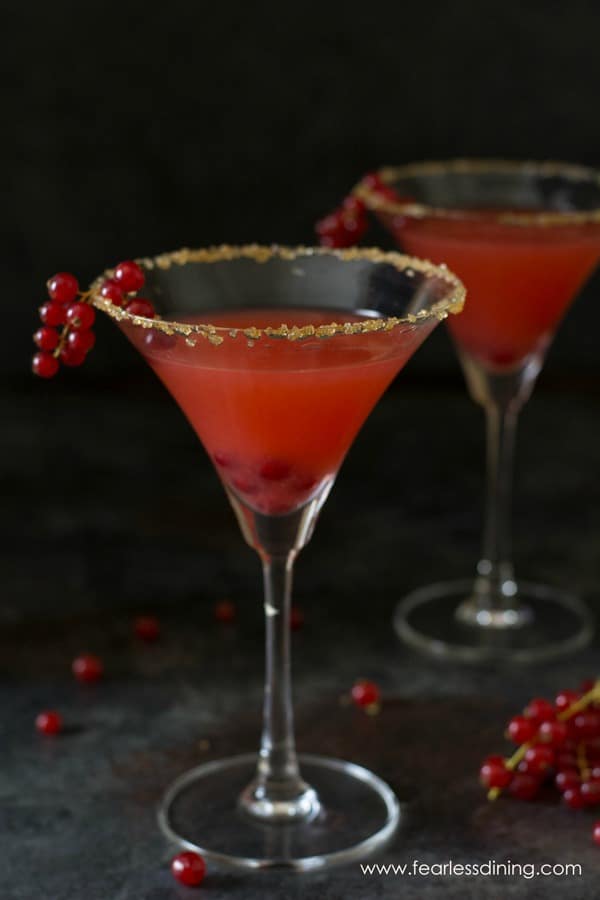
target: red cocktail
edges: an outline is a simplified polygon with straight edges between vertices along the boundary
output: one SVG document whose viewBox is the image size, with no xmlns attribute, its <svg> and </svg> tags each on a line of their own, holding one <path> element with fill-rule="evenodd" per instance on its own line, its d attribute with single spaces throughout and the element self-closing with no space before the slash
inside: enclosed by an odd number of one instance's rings
<svg viewBox="0 0 600 900">
<path fill-rule="evenodd" d="M 590 615 L 574 596 L 545 587 L 515 581 L 510 548 L 509 506 L 512 451 L 517 413 L 530 394 L 547 348 L 560 320 L 600 258 L 600 173 L 581 167 L 550 163 L 522 163 L 458 160 L 385 169 L 359 183 L 354 193 L 376 213 L 404 250 L 450 266 L 464 281 L 470 296 L 463 315 L 449 323 L 472 397 L 486 408 L 488 427 L 488 496 L 483 551 L 475 580 L 437 584 L 413 593 L 397 610 L 396 625 L 404 639 L 436 655 L 473 661 L 494 658 L 528 661 L 551 657 L 582 646 L 591 636 Z"/>
</svg>

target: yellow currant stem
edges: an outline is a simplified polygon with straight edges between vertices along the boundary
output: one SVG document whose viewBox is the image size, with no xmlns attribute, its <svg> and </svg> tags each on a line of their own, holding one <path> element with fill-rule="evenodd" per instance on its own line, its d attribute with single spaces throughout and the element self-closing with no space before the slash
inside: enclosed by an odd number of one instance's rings
<svg viewBox="0 0 600 900">
<path fill-rule="evenodd" d="M 577 745 L 577 762 L 582 781 L 588 781 L 590 774 L 590 770 L 584 743 L 582 742 Z"/>
<path fill-rule="evenodd" d="M 567 721 L 579 712 L 586 708 L 591 703 L 596 701 L 600 702 L 600 679 L 597 679 L 593 687 L 572 704 L 565 710 L 557 715 L 558 721 Z M 535 744 L 535 741 L 528 741 L 519 746 L 513 755 L 505 760 L 505 765 L 507 769 L 514 770 L 521 760 L 525 757 L 527 750 Z M 587 772 L 589 778 L 589 772 L 584 744 L 579 744 L 577 749 L 578 761 L 581 770 Z M 499 797 L 502 792 L 502 788 L 495 787 L 488 790 L 487 797 L 489 801 L 494 801 Z M 581 765 L 581 758 L 584 762 L 584 766 Z"/>
</svg>

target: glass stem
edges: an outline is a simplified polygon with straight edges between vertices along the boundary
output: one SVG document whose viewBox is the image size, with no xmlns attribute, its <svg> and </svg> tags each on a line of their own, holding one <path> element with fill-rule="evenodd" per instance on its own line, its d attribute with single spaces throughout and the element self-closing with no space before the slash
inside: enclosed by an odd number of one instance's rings
<svg viewBox="0 0 600 900">
<path fill-rule="evenodd" d="M 485 605 L 500 610 L 514 607 L 517 589 L 511 556 L 511 533 L 510 522 L 512 487 L 512 476 L 517 416 L 517 412 L 511 408 L 506 409 L 494 404 L 488 404 L 486 408 L 487 440 L 487 485 L 482 557 L 478 565 L 478 575 L 476 590 Z"/>
<path fill-rule="evenodd" d="M 262 553 L 264 581 L 264 602 L 266 629 L 266 664 L 263 729 L 256 778 L 241 796 L 241 804 L 248 813 L 265 821 L 277 822 L 312 818 L 319 810 L 317 794 L 301 779 L 295 748 L 291 686 L 290 621 L 292 574 L 296 551 L 276 557 Z"/>
</svg>

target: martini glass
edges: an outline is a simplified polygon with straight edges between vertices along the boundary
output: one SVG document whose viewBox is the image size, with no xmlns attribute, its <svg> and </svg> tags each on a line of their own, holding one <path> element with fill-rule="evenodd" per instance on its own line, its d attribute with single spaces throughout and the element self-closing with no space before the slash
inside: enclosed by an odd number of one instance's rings
<svg viewBox="0 0 600 900">
<path fill-rule="evenodd" d="M 491 658 L 527 663 L 562 655 L 588 643 L 594 627 L 588 610 L 570 593 L 516 580 L 512 563 L 509 516 L 514 438 L 518 413 L 530 395 L 548 347 L 562 317 L 600 257 L 600 173 L 580 166 L 552 163 L 453 160 L 448 162 L 416 164 L 381 170 L 377 175 L 393 191 L 379 191 L 365 180 L 354 190 L 379 217 L 405 250 L 451 266 L 468 287 L 470 299 L 464 315 L 449 324 L 472 398 L 484 407 L 487 420 L 487 497 L 482 553 L 474 578 L 438 583 L 416 590 L 402 601 L 395 612 L 395 628 L 407 642 L 435 656 L 474 662 Z"/>
<path fill-rule="evenodd" d="M 325 251 L 317 248 L 224 247 L 192 251 L 184 250 L 141 261 L 146 275 L 145 292 L 161 317 L 153 319 L 132 315 L 100 296 L 100 280 L 92 286 L 92 303 L 115 319 L 179 404 L 215 465 L 247 542 L 257 551 L 263 566 L 266 631 L 266 671 L 263 730 L 259 753 L 212 761 L 182 775 L 167 791 L 158 818 L 166 837 L 219 863 L 249 869 L 282 866 L 303 871 L 357 859 L 385 843 L 399 822 L 399 805 L 390 788 L 375 775 L 353 762 L 295 754 L 290 677 L 290 596 L 294 558 L 311 537 L 316 520 L 352 440 L 382 392 L 439 321 L 462 307 L 464 289 L 451 272 L 417 260 L 373 250 Z"/>
</svg>

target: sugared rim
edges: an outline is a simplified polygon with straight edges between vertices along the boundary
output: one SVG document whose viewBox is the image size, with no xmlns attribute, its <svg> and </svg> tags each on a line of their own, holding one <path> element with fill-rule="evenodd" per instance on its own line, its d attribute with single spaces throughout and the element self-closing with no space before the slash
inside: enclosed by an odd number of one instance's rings
<svg viewBox="0 0 600 900">
<path fill-rule="evenodd" d="M 154 329 L 170 335 L 179 334 L 193 342 L 193 335 L 201 335 L 217 346 L 227 337 L 234 338 L 240 334 L 253 341 L 265 336 L 271 338 L 283 338 L 293 341 L 313 337 L 324 338 L 340 334 L 349 335 L 391 330 L 399 325 L 416 324 L 430 318 L 445 319 L 449 313 L 459 313 L 463 307 L 466 291 L 460 280 L 444 266 L 437 266 L 427 261 L 394 252 L 384 252 L 375 248 L 359 248 L 337 249 L 304 246 L 288 247 L 278 245 L 266 246 L 254 244 L 239 246 L 225 245 L 195 249 L 186 248 L 148 258 L 137 259 L 137 263 L 146 270 L 157 268 L 166 270 L 176 265 L 182 266 L 191 263 L 207 264 L 244 258 L 264 263 L 274 258 L 292 260 L 314 256 L 332 256 L 343 261 L 366 260 L 375 263 L 386 263 L 411 276 L 417 272 L 444 280 L 451 289 L 447 296 L 415 314 L 404 317 L 385 317 L 355 322 L 332 322 L 327 324 L 272 328 L 216 326 L 209 323 L 183 323 L 157 318 L 152 319 L 132 314 L 101 296 L 99 291 L 103 281 L 113 276 L 113 270 L 108 270 L 92 283 L 90 290 L 90 302 L 98 309 L 119 321 L 126 321 L 145 329 Z"/>
<path fill-rule="evenodd" d="M 391 186 L 400 178 L 447 174 L 470 174 L 516 172 L 545 177 L 562 177 L 567 180 L 592 182 L 600 188 L 600 171 L 581 165 L 557 161 L 519 161 L 500 159 L 466 159 L 460 158 L 443 161 L 428 161 L 378 169 L 376 173 L 384 184 Z M 378 192 L 376 188 L 369 186 L 364 179 L 353 188 L 353 194 L 363 200 L 369 209 L 383 213 L 421 219 L 431 217 L 464 220 L 478 220 L 482 214 L 475 209 L 445 208 L 418 202 L 402 201 L 396 202 Z M 500 211 L 495 215 L 486 210 L 486 220 L 506 225 L 527 226 L 558 226 L 600 223 L 600 207 L 589 210 L 509 211 Z"/>
</svg>

